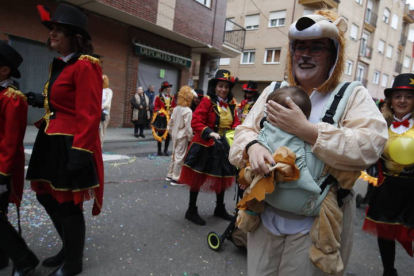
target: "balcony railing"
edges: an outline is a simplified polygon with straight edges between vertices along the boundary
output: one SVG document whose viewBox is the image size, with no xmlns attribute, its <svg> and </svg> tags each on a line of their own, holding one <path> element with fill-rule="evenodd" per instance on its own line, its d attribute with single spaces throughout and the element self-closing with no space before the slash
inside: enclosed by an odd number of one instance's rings
<svg viewBox="0 0 414 276">
<path fill-rule="evenodd" d="M 398 62 L 396 62 L 395 71 L 396 72 L 400 74 L 402 71 L 402 63 Z"/>
<path fill-rule="evenodd" d="M 365 18 L 365 22 L 373 26 L 374 27 L 376 27 L 377 19 L 378 18 L 377 14 L 376 14 L 370 10 L 367 10 L 366 13 Z"/>
<path fill-rule="evenodd" d="M 403 34 L 401 34 L 399 43 L 401 44 L 399 45 L 406 46 L 407 38 L 408 37 Z"/>
<path fill-rule="evenodd" d="M 339 3 L 340 3 L 340 0 L 299 0 L 299 4 L 306 5 L 314 6 L 315 8 L 317 7 L 319 8 L 324 5 L 328 7 L 329 8 L 337 8 Z"/>
<path fill-rule="evenodd" d="M 229 19 L 226 19 L 226 25 L 225 23 L 226 29 L 224 35 L 224 44 L 233 48 L 241 52 L 243 52 L 244 48 L 246 32 L 246 29 Z"/>
<path fill-rule="evenodd" d="M 361 46 L 360 55 L 361 56 L 366 58 L 371 59 L 372 55 L 372 47 L 362 44 Z"/>
<path fill-rule="evenodd" d="M 408 4 L 406 4 L 404 8 L 403 21 L 407 23 L 414 23 L 414 14 L 413 16 L 414 11 L 410 10 L 410 5 Z"/>
</svg>

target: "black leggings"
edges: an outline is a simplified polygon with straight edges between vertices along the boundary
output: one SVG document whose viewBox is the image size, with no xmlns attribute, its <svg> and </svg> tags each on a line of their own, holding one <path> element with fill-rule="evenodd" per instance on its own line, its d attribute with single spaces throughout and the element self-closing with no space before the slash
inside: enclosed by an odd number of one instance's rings
<svg viewBox="0 0 414 276">
<path fill-rule="evenodd" d="M 45 194 L 41 195 L 37 195 L 37 198 L 39 202 L 46 210 L 46 211 L 49 215 L 54 213 L 57 212 L 60 218 L 64 219 L 65 218 L 82 214 L 82 211 L 79 205 L 75 205 L 73 201 L 62 203 L 60 203 L 53 198 L 52 195 L 48 194 Z"/>
<path fill-rule="evenodd" d="M 396 247 L 395 240 L 388 240 L 380 238 L 378 238 L 379 251 L 380 251 L 382 261 L 385 273 L 393 272 L 394 271 L 394 267 L 395 257 Z"/>
</svg>

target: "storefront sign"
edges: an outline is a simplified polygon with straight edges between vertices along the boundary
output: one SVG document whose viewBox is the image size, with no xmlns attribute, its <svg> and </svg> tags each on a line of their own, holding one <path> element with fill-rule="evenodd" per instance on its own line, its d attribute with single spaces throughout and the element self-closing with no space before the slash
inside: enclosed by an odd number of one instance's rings
<svg viewBox="0 0 414 276">
<path fill-rule="evenodd" d="M 135 52 L 136 54 L 146 56 L 168 62 L 181 65 L 182 66 L 191 67 L 191 63 L 192 63 L 191 59 L 172 54 L 146 46 L 136 43 L 134 44 Z"/>
</svg>

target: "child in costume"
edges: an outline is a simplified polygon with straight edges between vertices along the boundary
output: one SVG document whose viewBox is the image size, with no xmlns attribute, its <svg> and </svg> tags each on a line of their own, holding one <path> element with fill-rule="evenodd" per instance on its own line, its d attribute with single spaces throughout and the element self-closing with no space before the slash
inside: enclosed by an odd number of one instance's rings
<svg viewBox="0 0 414 276">
<path fill-rule="evenodd" d="M 239 212 L 237 224 L 240 229 L 247 232 L 254 231 L 259 223 L 260 217 L 256 214 L 264 211 L 264 201 L 266 194 L 271 194 L 275 188 L 302 189 L 310 192 L 314 197 L 322 193 L 321 187 L 315 182 L 308 169 L 305 158 L 305 141 L 270 124 L 263 118 L 263 127 L 260 132 L 257 141 L 273 153 L 274 165 L 270 167 L 273 175 L 265 178 L 260 174 L 253 176 L 248 167 L 241 170 L 239 181 L 241 185 L 248 186 L 242 199 L 238 204 Z M 324 266 L 343 267 L 342 261 L 339 252 L 340 236 L 342 228 L 342 213 L 338 204 L 335 189 L 331 188 L 321 205 L 319 216 L 314 226 L 311 230 L 311 236 L 314 243 L 311 249 L 311 258 L 316 265 L 320 264 Z M 299 87 L 292 86 L 278 89 L 269 94 L 265 102 L 274 101 L 286 107 L 285 99 L 289 97 L 303 112 L 306 117 L 310 117 L 311 105 L 309 97 L 304 90 Z M 358 176 L 356 171 L 354 178 L 349 178 L 336 169 L 326 168 L 326 174 L 329 173 L 337 179 L 341 188 L 351 189 Z M 309 215 L 306 210 L 302 209 L 298 213 L 305 215 Z M 297 199 L 285 199 L 288 201 Z"/>
<path fill-rule="evenodd" d="M 167 180 L 171 180 L 171 185 L 180 185 L 178 182 L 185 156 L 188 144 L 193 137 L 193 131 L 191 127 L 192 115 L 192 111 L 190 107 L 193 99 L 197 94 L 188 86 L 183 86 L 178 93 L 178 106 L 174 108 L 170 119 L 167 126 L 167 130 L 172 139 L 173 147 L 169 168 L 167 176 Z"/>
</svg>

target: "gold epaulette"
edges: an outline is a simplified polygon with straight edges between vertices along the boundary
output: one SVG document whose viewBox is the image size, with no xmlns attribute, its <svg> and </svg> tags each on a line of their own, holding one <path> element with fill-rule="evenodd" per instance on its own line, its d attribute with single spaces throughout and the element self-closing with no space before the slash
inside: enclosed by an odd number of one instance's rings
<svg viewBox="0 0 414 276">
<path fill-rule="evenodd" d="M 97 58 L 93 57 L 89 55 L 81 55 L 78 60 L 85 60 L 91 63 L 100 65 L 100 60 Z"/>
<path fill-rule="evenodd" d="M 16 87 L 13 86 L 8 86 L 7 90 L 4 95 L 9 97 L 13 97 L 11 98 L 15 99 L 18 97 L 20 97 L 26 101 L 27 101 L 27 99 L 25 95 L 20 91 L 14 88 Z"/>
</svg>

